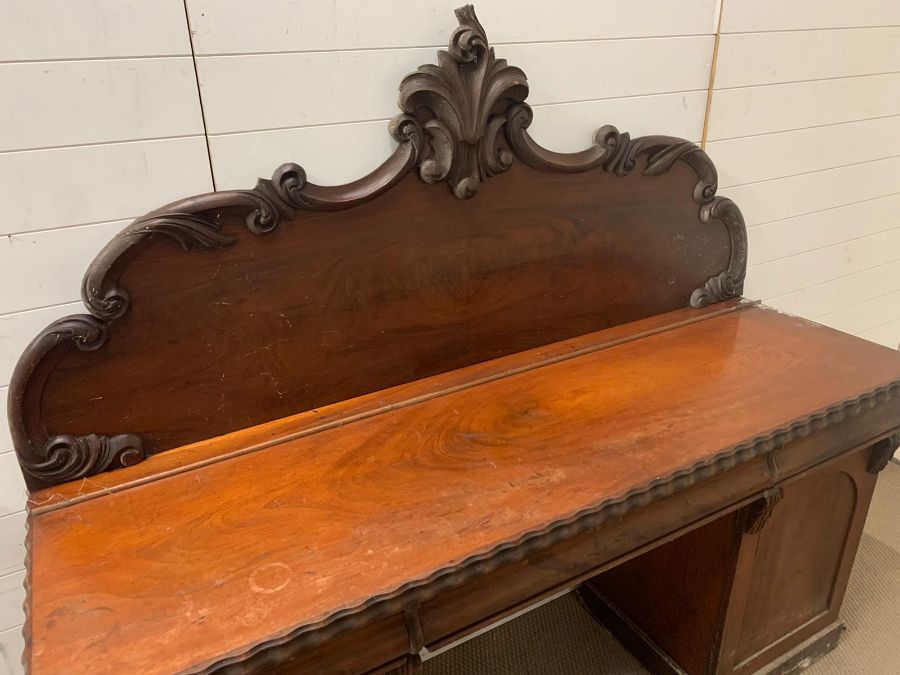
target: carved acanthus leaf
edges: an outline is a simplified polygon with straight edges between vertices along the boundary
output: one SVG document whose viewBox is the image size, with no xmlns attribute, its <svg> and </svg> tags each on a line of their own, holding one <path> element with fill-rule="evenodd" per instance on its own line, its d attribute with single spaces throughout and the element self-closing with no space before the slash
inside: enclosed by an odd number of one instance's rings
<svg viewBox="0 0 900 675">
<path fill-rule="evenodd" d="M 130 294 L 118 284 L 119 276 L 142 243 L 157 237 L 174 242 L 186 251 L 221 249 L 233 245 L 238 239 L 223 231 L 225 209 L 241 212 L 248 230 L 259 235 L 274 231 L 283 219 L 295 216 L 299 210 L 342 210 L 367 201 L 390 189 L 418 163 L 425 145 L 423 128 L 415 117 L 408 115 L 396 119 L 391 131 L 400 144 L 391 157 L 369 175 L 346 185 L 329 187 L 308 184 L 304 170 L 294 162 L 281 165 L 270 179 L 260 179 L 253 189 L 215 192 L 179 200 L 136 219 L 103 248 L 90 266 L 82 282 L 82 298 L 91 315 L 71 316 L 51 324 L 34 339 L 21 357 L 10 384 L 9 407 L 14 444 L 30 488 L 41 487 L 136 463 L 145 457 L 146 449 L 139 436 L 127 433 L 108 436 L 97 434 L 55 436 L 51 438 L 34 421 L 46 375 L 40 363 L 58 346 L 68 344 L 83 350 L 98 349 L 105 343 L 109 324 L 129 312 Z"/>
<path fill-rule="evenodd" d="M 482 180 L 507 170 L 511 166 L 512 156 L 500 131 L 506 123 L 506 110 L 511 104 L 524 101 L 528 91 L 527 79 L 522 70 L 496 58 L 471 4 L 455 10 L 460 25 L 452 34 L 448 48 L 438 52 L 438 65 L 425 64 L 401 81 L 399 104 L 405 114 L 415 116 L 421 123 L 427 139 L 428 151 L 419 168 L 422 179 L 429 183 L 448 181 L 457 197 L 466 198 L 473 196 Z"/>
<path fill-rule="evenodd" d="M 144 451 L 142 442 L 139 436 L 132 434 L 115 435 L 111 437 L 93 434 L 82 436 L 61 435 L 49 439 L 44 446 L 45 459 L 41 461 L 25 461 L 21 462 L 24 471 L 42 481 L 56 483 L 73 480 L 112 469 L 134 465 L 144 459 Z"/>
<path fill-rule="evenodd" d="M 157 233 L 169 237 L 177 243 L 186 251 L 193 249 L 214 249 L 229 246 L 236 242 L 235 238 L 222 233 L 218 224 L 212 221 L 191 213 L 169 213 L 159 216 L 150 216 L 138 219 L 116 236 L 121 237 L 141 237 Z"/>
<path fill-rule="evenodd" d="M 23 471 L 41 483 L 57 483 L 79 478 L 111 468 L 138 463 L 145 455 L 140 437 L 130 434 L 118 435 L 111 437 L 95 434 L 80 436 L 69 435 L 55 436 L 40 444 L 28 436 L 24 417 L 17 414 L 11 416 L 10 428 Z M 70 343 L 82 351 L 95 351 L 105 344 L 108 336 L 107 323 L 88 315 L 74 315 L 57 320 L 35 338 L 27 348 L 14 373 L 10 386 L 10 409 L 15 412 L 22 407 L 26 393 L 24 384 L 30 381 L 42 359 L 57 347 Z"/>
<path fill-rule="evenodd" d="M 765 491 L 761 498 L 746 507 L 743 513 L 743 527 L 745 533 L 752 534 L 759 533 L 768 521 L 776 505 L 783 499 L 784 493 L 783 488 L 779 487 L 775 487 Z"/>
</svg>

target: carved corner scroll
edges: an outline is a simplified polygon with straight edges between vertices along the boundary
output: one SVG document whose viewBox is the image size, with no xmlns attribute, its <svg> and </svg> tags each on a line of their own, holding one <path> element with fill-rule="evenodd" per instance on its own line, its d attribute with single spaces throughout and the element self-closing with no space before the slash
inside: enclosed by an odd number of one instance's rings
<svg viewBox="0 0 900 675">
<path fill-rule="evenodd" d="M 58 483 L 137 463 L 145 457 L 141 438 L 133 434 L 121 434 L 110 437 L 94 434 L 81 436 L 65 435 L 52 436 L 39 444 L 35 443 L 26 426 L 28 418 L 25 413 L 27 393 L 41 390 L 44 369 L 39 368 L 44 358 L 60 345 L 68 343 L 84 351 L 93 351 L 103 346 L 108 338 L 107 325 L 95 316 L 77 315 L 58 320 L 46 328 L 27 348 L 16 367 L 11 381 L 9 395 L 10 429 L 19 461 L 29 487 Z"/>
<path fill-rule="evenodd" d="M 729 234 L 730 252 L 728 268 L 712 278 L 691 294 L 690 305 L 697 308 L 736 297 L 742 293 L 747 261 L 747 239 L 745 223 L 737 206 L 729 199 L 717 195 L 717 172 L 709 156 L 695 144 L 678 138 L 666 136 L 648 136 L 631 139 L 629 133 L 620 133 L 616 127 L 609 125 L 603 126 L 595 133 L 593 146 L 577 153 L 560 153 L 547 150 L 538 145 L 527 132 L 533 118 L 533 112 L 526 103 L 510 106 L 507 112 L 506 136 L 517 157 L 534 168 L 543 170 L 576 173 L 598 168 L 619 176 L 630 175 L 639 165 L 639 159 L 647 158 L 640 173 L 646 176 L 658 176 L 666 172 L 679 160 L 691 167 L 699 179 L 692 194 L 699 207 L 699 218 L 702 223 L 720 222 Z"/>
<path fill-rule="evenodd" d="M 761 498 L 752 503 L 745 508 L 743 514 L 743 531 L 748 534 L 756 534 L 760 532 L 768 521 L 777 505 L 783 498 L 784 492 L 782 487 L 775 487 L 765 491 Z"/>
<path fill-rule="evenodd" d="M 699 178 L 692 196 L 699 206 L 698 219 L 704 223 L 720 222 L 731 238 L 729 267 L 708 280 L 690 296 L 690 306 L 699 307 L 738 296 L 742 291 L 747 255 L 746 231 L 740 212 L 730 200 L 716 196 L 717 174 L 711 160 L 700 148 L 684 140 L 659 135 L 633 139 L 608 125 L 596 133 L 593 147 L 572 154 L 551 152 L 538 145 L 527 132 L 534 113 L 525 102 L 529 86 L 524 71 L 497 58 L 471 4 L 455 10 L 459 22 L 446 50 L 439 50 L 436 65 L 424 65 L 401 81 L 399 103 L 401 113 L 390 122 L 390 132 L 399 144 L 389 159 L 367 176 L 342 186 L 326 187 L 308 183 L 304 170 L 296 164 L 283 164 L 269 180 L 261 179 L 253 189 L 216 192 L 176 201 L 137 219 L 116 236 L 98 255 L 83 278 L 82 297 L 89 314 L 67 317 L 48 326 L 24 351 L 10 384 L 9 414 L 15 448 L 30 488 L 39 488 L 141 461 L 145 452 L 140 438 L 132 433 L 67 435 L 41 428 L 40 399 L 47 377 L 64 349 L 98 350 L 109 338 L 108 325 L 128 313 L 132 298 L 119 282 L 122 272 L 148 239 L 166 238 L 186 251 L 222 249 L 234 245 L 237 238 L 223 230 L 223 210 L 239 210 L 251 232 L 262 236 L 301 211 L 334 211 L 354 207 L 383 194 L 415 168 L 426 183 L 447 182 L 458 198 L 473 198 L 483 180 L 507 171 L 517 159 L 538 170 L 567 173 L 599 169 L 624 177 L 639 168 L 644 176 L 656 176 L 668 171 L 677 160 L 687 163 Z"/>
<path fill-rule="evenodd" d="M 344 210 L 373 199 L 392 187 L 415 166 L 424 143 L 421 127 L 412 117 L 401 117 L 393 122 L 391 132 L 399 144 L 393 155 L 372 173 L 353 183 L 328 188 L 307 182 L 304 170 L 292 162 L 279 167 L 270 179 L 260 179 L 254 189 L 215 192 L 180 200 L 137 218 L 110 241 L 89 266 L 82 283 L 82 299 L 90 314 L 73 315 L 56 321 L 43 330 L 24 351 L 14 371 L 10 384 L 8 411 L 13 443 L 29 489 L 36 489 L 135 464 L 146 457 L 141 438 L 134 433 L 73 435 L 49 435 L 40 425 L 40 397 L 54 359 L 51 355 L 61 349 L 98 350 L 107 342 L 110 324 L 127 313 L 131 302 L 130 293 L 118 283 L 120 275 L 142 243 L 157 237 L 172 241 L 186 251 L 222 249 L 231 246 L 238 240 L 221 229 L 224 209 L 242 209 L 247 229 L 260 236 L 273 231 L 283 219 L 292 217 L 300 210 Z"/>
<path fill-rule="evenodd" d="M 867 469 L 869 473 L 876 475 L 886 468 L 894 454 L 900 446 L 900 433 L 897 433 L 881 440 L 874 444 L 871 449 Z"/>
</svg>

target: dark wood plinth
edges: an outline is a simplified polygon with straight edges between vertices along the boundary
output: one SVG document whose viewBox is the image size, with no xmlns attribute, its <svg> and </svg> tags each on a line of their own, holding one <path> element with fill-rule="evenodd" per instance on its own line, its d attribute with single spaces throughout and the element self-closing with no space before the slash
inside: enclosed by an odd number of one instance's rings
<svg viewBox="0 0 900 675">
<path fill-rule="evenodd" d="M 766 491 L 757 501 L 591 579 L 578 589 L 583 603 L 652 673 L 708 675 L 763 673 L 789 673 L 805 667 L 835 646 L 843 629 L 838 614 L 875 484 L 875 475 L 869 470 L 873 452 L 867 448 L 832 459 Z"/>
</svg>

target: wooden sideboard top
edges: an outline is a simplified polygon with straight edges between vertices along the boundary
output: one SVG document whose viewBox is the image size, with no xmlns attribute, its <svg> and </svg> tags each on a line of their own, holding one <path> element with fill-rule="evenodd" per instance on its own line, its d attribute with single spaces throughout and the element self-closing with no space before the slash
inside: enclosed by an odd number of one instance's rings
<svg viewBox="0 0 900 675">
<path fill-rule="evenodd" d="M 259 644 L 326 629 L 348 615 L 364 619 L 380 605 L 415 601 L 415 594 L 478 570 L 479 561 L 499 560 L 527 543 L 533 548 L 562 528 L 571 535 L 590 513 L 616 515 L 728 469 L 828 424 L 842 422 L 877 401 L 896 408 L 900 391 L 900 357 L 890 350 L 774 310 L 735 304 L 710 311 L 683 310 L 422 380 L 242 432 L 187 448 L 199 461 L 153 477 L 127 474 L 98 489 L 88 479 L 32 495 L 30 597 L 31 664 L 35 672 L 97 673 L 170 672 L 207 668 L 224 658 L 240 659 Z"/>
</svg>

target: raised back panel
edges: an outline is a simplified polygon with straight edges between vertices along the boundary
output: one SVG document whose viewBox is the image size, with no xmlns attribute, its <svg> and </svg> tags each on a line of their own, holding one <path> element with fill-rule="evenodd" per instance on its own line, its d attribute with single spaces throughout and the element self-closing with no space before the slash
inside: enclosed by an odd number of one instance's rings
<svg viewBox="0 0 900 675">
<path fill-rule="evenodd" d="M 253 190 L 223 192 L 182 200 L 138 219 L 105 248 L 86 274 L 83 295 L 90 313 L 57 321 L 35 339 L 19 363 L 11 390 L 10 415 L 17 450 L 30 487 L 39 487 L 131 463 L 153 453 L 423 377 L 692 304 L 697 307 L 739 295 L 746 257 L 745 231 L 734 204 L 715 195 L 715 171 L 705 154 L 689 142 L 665 137 L 630 138 L 610 127 L 601 128 L 591 148 L 568 156 L 537 147 L 526 131 L 531 119 L 524 73 L 494 58 L 471 8 L 462 8 L 449 51 L 439 53 L 440 67 L 424 66 L 401 85 L 401 114 L 391 125 L 399 147 L 381 168 L 356 183 L 329 189 L 307 183 L 302 168 L 287 164 Z"/>
</svg>

